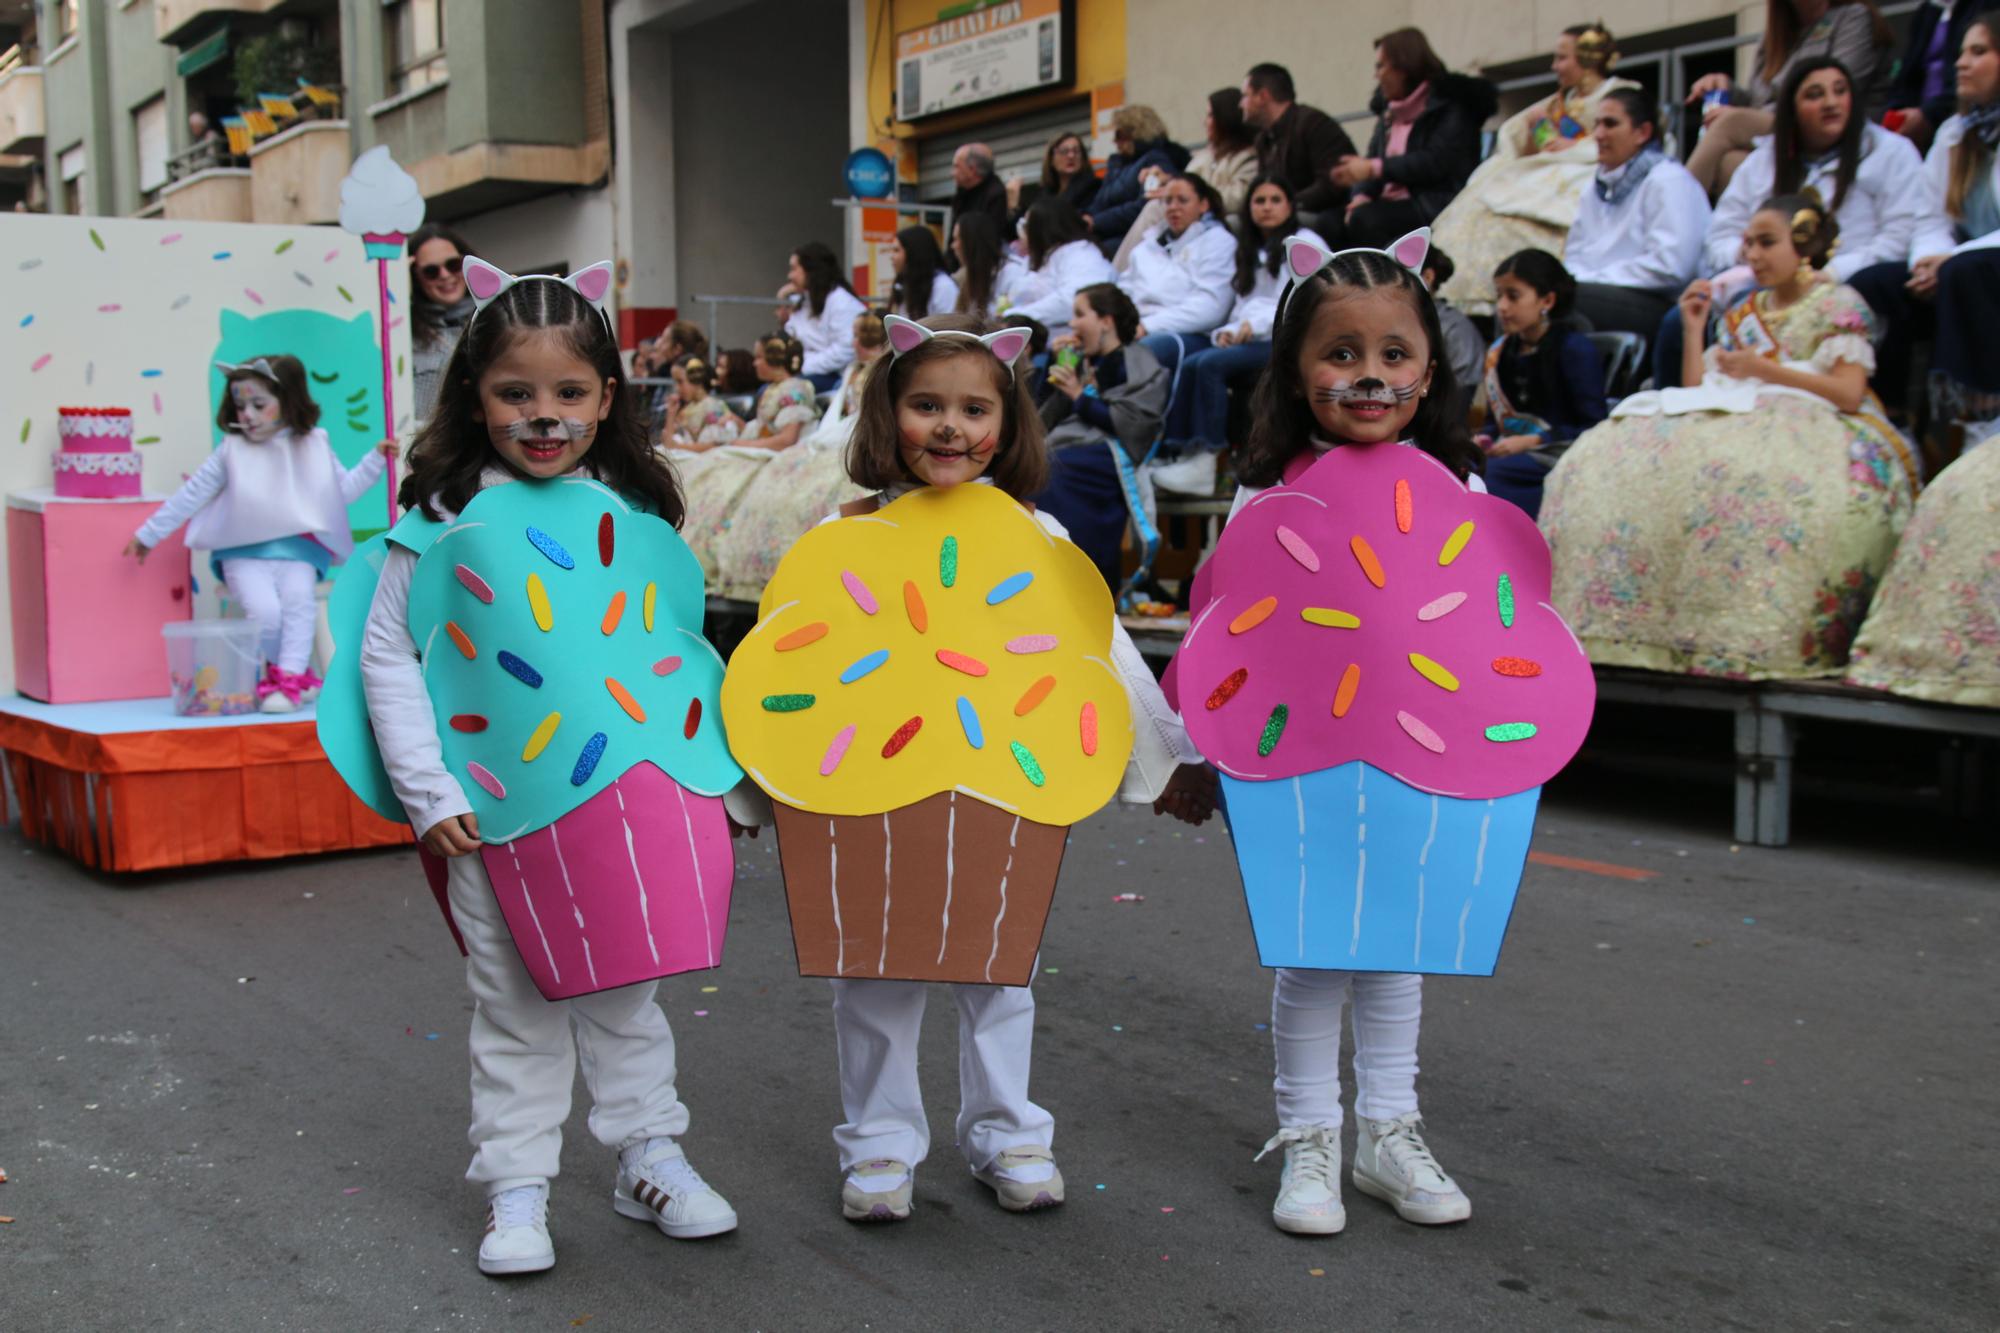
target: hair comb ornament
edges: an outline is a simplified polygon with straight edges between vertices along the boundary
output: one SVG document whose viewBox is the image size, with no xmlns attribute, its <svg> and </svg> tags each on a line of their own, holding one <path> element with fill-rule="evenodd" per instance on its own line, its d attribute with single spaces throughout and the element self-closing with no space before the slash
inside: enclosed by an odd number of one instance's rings
<svg viewBox="0 0 2000 1333">
<path fill-rule="evenodd" d="M 544 274 L 512 275 L 474 256 L 466 255 L 463 260 L 462 275 L 475 306 L 475 318 L 493 301 L 519 283 L 531 281 L 558 282 L 574 291 L 594 308 L 609 328 L 611 319 L 605 307 L 613 276 L 613 264 L 609 261 L 600 261 L 565 277 Z"/>
<path fill-rule="evenodd" d="M 954 337 L 977 342 L 984 346 L 1007 368 L 1011 381 L 1014 376 L 1014 362 L 1028 345 L 1032 336 L 1031 331 L 1024 327 L 1007 327 L 982 336 L 961 330 L 933 330 L 918 322 L 891 313 L 884 318 L 884 326 L 892 357 L 910 352 L 924 343 L 938 337 Z"/>
<path fill-rule="evenodd" d="M 1430 248 L 1431 228 L 1423 227 L 1402 236 L 1385 249 L 1370 247 L 1349 247 L 1333 253 L 1311 238 L 1294 234 L 1286 240 L 1286 266 L 1289 282 L 1278 303 L 1277 315 L 1281 320 L 1293 289 L 1342 257 L 1358 254 L 1377 254 L 1384 255 L 1419 278 L 1420 286 L 1423 267 Z"/>
<path fill-rule="evenodd" d="M 214 363 L 216 369 L 220 370 L 226 377 L 244 372 L 254 373 L 276 384 L 277 376 L 269 361 L 265 358 L 259 357 L 244 363 L 235 364 L 219 361 Z"/>
</svg>

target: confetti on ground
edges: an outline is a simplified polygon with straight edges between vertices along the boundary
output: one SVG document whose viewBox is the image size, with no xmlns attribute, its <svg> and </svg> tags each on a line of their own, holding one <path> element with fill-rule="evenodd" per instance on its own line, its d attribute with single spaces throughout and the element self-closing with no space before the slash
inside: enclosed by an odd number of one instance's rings
<svg viewBox="0 0 2000 1333">
<path fill-rule="evenodd" d="M 0 1224 L 12 1224 L 15 1220 L 12 1216 L 0 1216 Z"/>
<path fill-rule="evenodd" d="M 344 1196 L 351 1196 L 362 1192 L 365 1187 L 345 1187 L 342 1192 Z"/>
<path fill-rule="evenodd" d="M 1106 1189 L 1106 1185 L 1099 1183 L 1094 1186 L 1097 1191 L 1102 1191 Z"/>
<path fill-rule="evenodd" d="M 1046 974 L 1055 974 L 1059 972 L 1059 968 L 1055 967 L 1047 967 L 1043 969 Z"/>
<path fill-rule="evenodd" d="M 1122 1025 L 1113 1024 L 1115 1025 L 1111 1025 L 1111 1030 L 1115 1033 L 1122 1033 L 1123 1029 Z"/>
<path fill-rule="evenodd" d="M 435 1041 L 439 1040 L 440 1034 L 436 1032 L 428 1032 L 425 1039 L 428 1041 Z"/>
<path fill-rule="evenodd" d="M 1752 917 L 1743 917 L 1743 924 L 1749 925 L 1753 925 L 1757 923 L 1756 918 Z"/>
<path fill-rule="evenodd" d="M 710 993 L 715 993 L 719 991 L 719 986 L 710 985 L 701 987 L 701 993 L 707 994 Z"/>
<path fill-rule="evenodd" d="M 1253 1025 L 1253 1030 L 1260 1031 L 1265 1031 L 1269 1029 L 1269 1024 L 1260 1022 Z"/>
<path fill-rule="evenodd" d="M 1161 1206 L 1160 1211 L 1164 1214 L 1170 1214 L 1176 1211 L 1174 1207 L 1170 1206 Z"/>
<path fill-rule="evenodd" d="M 1325 1269 L 1316 1267 L 1307 1270 L 1309 1275 L 1317 1278 L 1325 1276 Z"/>
<path fill-rule="evenodd" d="M 710 1011 L 705 1009 L 694 1010 L 694 1016 L 701 1017 L 708 1016 Z"/>
<path fill-rule="evenodd" d="M 1112 896 L 1112 901 L 1118 903 L 1141 902 L 1145 901 L 1144 895 L 1135 893 L 1121 893 Z"/>
</svg>

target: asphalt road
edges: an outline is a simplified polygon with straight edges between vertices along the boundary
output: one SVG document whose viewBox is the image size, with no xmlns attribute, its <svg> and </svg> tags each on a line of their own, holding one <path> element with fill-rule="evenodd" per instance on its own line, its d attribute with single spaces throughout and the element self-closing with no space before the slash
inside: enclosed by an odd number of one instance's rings
<svg viewBox="0 0 2000 1333">
<path fill-rule="evenodd" d="M 732 1237 L 677 1243 L 610 1211 L 613 1156 L 587 1136 L 580 1089 L 551 1210 L 560 1261 L 549 1275 L 496 1282 L 473 1267 L 482 1206 L 464 1181 L 467 998 L 454 950 L 411 858 L 388 852 L 114 882 L 0 834 L 0 1217 L 0 1330 L 208 1329 L 1429 1328 L 1992 1328 L 2000 1317 L 1995 1161 L 2000 1112 L 1991 847 L 1852 805 L 1801 827 L 1801 844 L 1778 852 L 1729 845 L 1724 797 L 1612 780 L 1583 769 L 1549 794 L 1537 850 L 1654 873 L 1646 879 L 1531 865 L 1497 978 L 1429 983 L 1421 1087 L 1432 1146 L 1475 1201 L 1473 1221 L 1441 1232 L 1412 1227 L 1349 1187 L 1346 1234 L 1308 1241 L 1270 1227 L 1276 1160 L 1249 1160 L 1271 1129 L 1268 976 L 1256 966 L 1226 837 L 1120 810 L 1077 829 L 1043 950 L 1035 1092 L 1053 1110 L 1070 1203 L 1052 1214 L 1002 1215 L 949 1147 L 955 1084 L 949 997 L 934 991 L 924 1059 L 936 1144 L 909 1224 L 861 1229 L 841 1221 L 830 1127 L 838 1113 L 827 989 L 797 977 L 770 838 L 743 847 L 725 968 L 664 985 L 692 1121 L 689 1154 L 744 1219 Z"/>
</svg>

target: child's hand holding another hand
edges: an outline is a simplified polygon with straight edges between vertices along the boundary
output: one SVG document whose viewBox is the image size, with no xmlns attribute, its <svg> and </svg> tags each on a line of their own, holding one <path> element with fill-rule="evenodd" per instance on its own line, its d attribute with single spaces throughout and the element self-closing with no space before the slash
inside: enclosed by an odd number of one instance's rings
<svg viewBox="0 0 2000 1333">
<path fill-rule="evenodd" d="M 1191 825 L 1199 826 L 1207 821 L 1214 812 L 1219 781 L 1214 771 L 1205 764 L 1183 764 L 1174 772 L 1153 807 L 1156 815 L 1169 815 Z"/>
<path fill-rule="evenodd" d="M 478 822 L 475 814 L 469 812 L 462 815 L 447 816 L 426 830 L 422 836 L 422 844 L 436 855 L 447 857 L 463 856 L 478 851 L 481 845 L 478 835 Z"/>
</svg>

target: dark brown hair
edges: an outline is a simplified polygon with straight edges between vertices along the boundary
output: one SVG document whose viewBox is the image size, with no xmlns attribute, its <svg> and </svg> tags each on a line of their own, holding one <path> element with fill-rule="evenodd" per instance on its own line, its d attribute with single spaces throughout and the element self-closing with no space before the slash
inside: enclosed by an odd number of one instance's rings
<svg viewBox="0 0 2000 1333">
<path fill-rule="evenodd" d="M 759 388 L 754 369 L 755 361 L 754 354 L 747 348 L 722 348 L 717 355 L 719 381 L 716 387 L 725 394 L 736 394 L 753 393 Z M 723 358 L 727 358 L 726 368 L 721 363 Z"/>
<path fill-rule="evenodd" d="M 303 436 L 317 425 L 321 414 L 319 405 L 311 398 L 304 365 L 294 356 L 281 354 L 251 359 L 264 361 L 271 369 L 272 375 L 267 377 L 245 362 L 226 374 L 222 398 L 216 419 L 218 428 L 227 433 L 240 433 L 234 399 L 229 386 L 240 380 L 257 379 L 270 384 L 275 388 L 282 425 L 295 435 Z"/>
<path fill-rule="evenodd" d="M 935 236 L 928 226 L 914 225 L 896 232 L 896 239 L 903 249 L 904 265 L 893 284 L 889 302 L 891 310 L 908 318 L 919 319 L 934 312 L 929 307 L 935 278 L 943 268 L 943 257 Z"/>
<path fill-rule="evenodd" d="M 1965 132 L 1951 151 L 1945 210 L 1954 221 L 1963 221 L 1968 199 L 1991 165 L 1995 151 L 1974 134 Z M 1989 45 L 2000 44 L 2000 8 L 1979 14 L 1966 28 L 1967 35 L 1973 27 L 1984 29 Z"/>
<path fill-rule="evenodd" d="M 858 347 L 881 348 L 888 344 L 883 317 L 872 311 L 866 311 L 854 318 L 853 325 L 853 338 Z M 967 216 L 985 218 L 982 213 Z"/>
<path fill-rule="evenodd" d="M 434 519 L 460 512 L 479 493 L 482 470 L 504 462 L 489 440 L 488 426 L 474 418 L 480 408 L 479 380 L 513 343 L 526 334 L 545 333 L 557 336 L 568 351 L 589 364 L 610 389 L 610 406 L 585 456 L 585 466 L 599 481 L 679 528 L 685 510 L 674 472 L 653 446 L 647 413 L 625 381 L 619 346 L 604 316 L 572 288 L 557 279 L 525 278 L 504 291 L 470 320 L 441 376 L 435 410 L 410 449 L 409 470 L 399 490 L 399 504 Z"/>
<path fill-rule="evenodd" d="M 409 264 L 411 336 L 415 346 L 430 346 L 442 335 L 444 307 L 426 297 L 420 285 L 416 255 L 421 247 L 433 240 L 444 240 L 457 249 L 461 258 L 473 254 L 464 238 L 453 229 L 437 223 L 427 223 L 410 236 L 408 243 Z"/>
<path fill-rule="evenodd" d="M 708 337 L 699 325 L 689 320 L 674 320 L 660 337 L 663 350 L 668 346 L 679 347 L 675 360 L 682 356 L 707 358 L 709 351 Z"/>
<path fill-rule="evenodd" d="M 958 275 L 959 293 L 956 310 L 960 312 L 983 313 L 993 303 L 993 289 L 1005 261 L 1005 255 L 998 226 L 985 212 L 974 211 L 961 214 L 952 221 L 962 261 Z"/>
<path fill-rule="evenodd" d="M 1404 74 L 1409 81 L 1407 92 L 1413 92 L 1419 85 L 1441 79 L 1448 70 L 1420 28 L 1406 26 L 1383 35 L 1374 42 L 1382 51 L 1389 64 Z"/>
<path fill-rule="evenodd" d="M 1110 320 L 1121 344 L 1129 344 L 1136 340 L 1140 319 L 1136 306 L 1126 292 L 1112 282 L 1086 285 L 1078 290 L 1077 298 L 1082 300 L 1100 317 Z"/>
<path fill-rule="evenodd" d="M 1477 468 L 1479 455 L 1470 438 L 1435 305 L 1419 277 L 1382 251 L 1364 250 L 1343 253 L 1311 277 L 1287 289 L 1274 325 L 1271 358 L 1253 393 L 1251 437 L 1235 463 L 1242 484 L 1263 487 L 1279 484 L 1289 459 L 1309 447 L 1317 426 L 1299 369 L 1313 317 L 1321 304 L 1362 290 L 1392 288 L 1401 293 L 1418 313 L 1429 345 L 1432 373 L 1429 387 L 1409 425 L 1406 437 L 1463 479 Z"/>
<path fill-rule="evenodd" d="M 1815 190 L 1809 188 L 1801 193 L 1781 195 L 1767 200 L 1758 206 L 1756 212 L 1775 212 L 1784 219 L 1787 234 L 1801 260 L 1814 271 L 1822 269 L 1831 258 L 1839 236 L 1839 222 Z"/>
<path fill-rule="evenodd" d="M 793 253 L 806 277 L 807 288 L 804 294 L 811 314 L 816 317 L 823 313 L 826 301 L 833 290 L 840 288 L 852 292 L 851 287 L 841 272 L 839 262 L 830 248 L 822 242 L 812 241 L 797 247 Z"/>
<path fill-rule="evenodd" d="M 706 391 L 713 387 L 713 368 L 702 356 L 690 354 L 676 358 L 672 363 L 672 368 L 680 370 L 689 383 Z"/>
<path fill-rule="evenodd" d="M 1213 120 L 1215 141 L 1219 150 L 1225 153 L 1235 153 L 1252 146 L 1255 131 L 1248 127 L 1241 113 L 1241 88 L 1232 86 L 1212 92 L 1208 99 L 1209 113 Z"/>
<path fill-rule="evenodd" d="M 759 358 L 766 364 L 795 376 L 800 373 L 803 363 L 803 347 L 799 340 L 784 334 L 770 334 L 759 340 L 757 350 Z"/>
<path fill-rule="evenodd" d="M 990 366 L 1003 417 L 999 443 L 985 473 L 999 489 L 1020 500 L 1040 492 L 1048 483 L 1049 463 L 1042 423 L 1025 383 L 1028 366 L 1025 355 L 1015 364 L 1011 381 L 1007 369 L 985 346 L 965 336 L 934 337 L 876 367 L 866 378 L 855 427 L 846 455 L 847 474 L 855 484 L 876 491 L 917 480 L 902 461 L 897 413 L 898 402 L 918 367 L 954 356 L 977 356 Z M 932 331 L 984 335 L 999 328 L 980 317 L 965 315 L 934 315 L 919 322 Z"/>
<path fill-rule="evenodd" d="M 1077 142 L 1081 151 L 1080 155 L 1079 174 L 1092 174 L 1087 145 L 1080 135 L 1073 131 L 1065 131 L 1056 135 L 1045 148 L 1040 180 L 1042 189 L 1046 193 L 1055 193 L 1061 191 L 1065 184 L 1054 164 L 1056 149 L 1067 141 L 1073 140 Z"/>
</svg>

